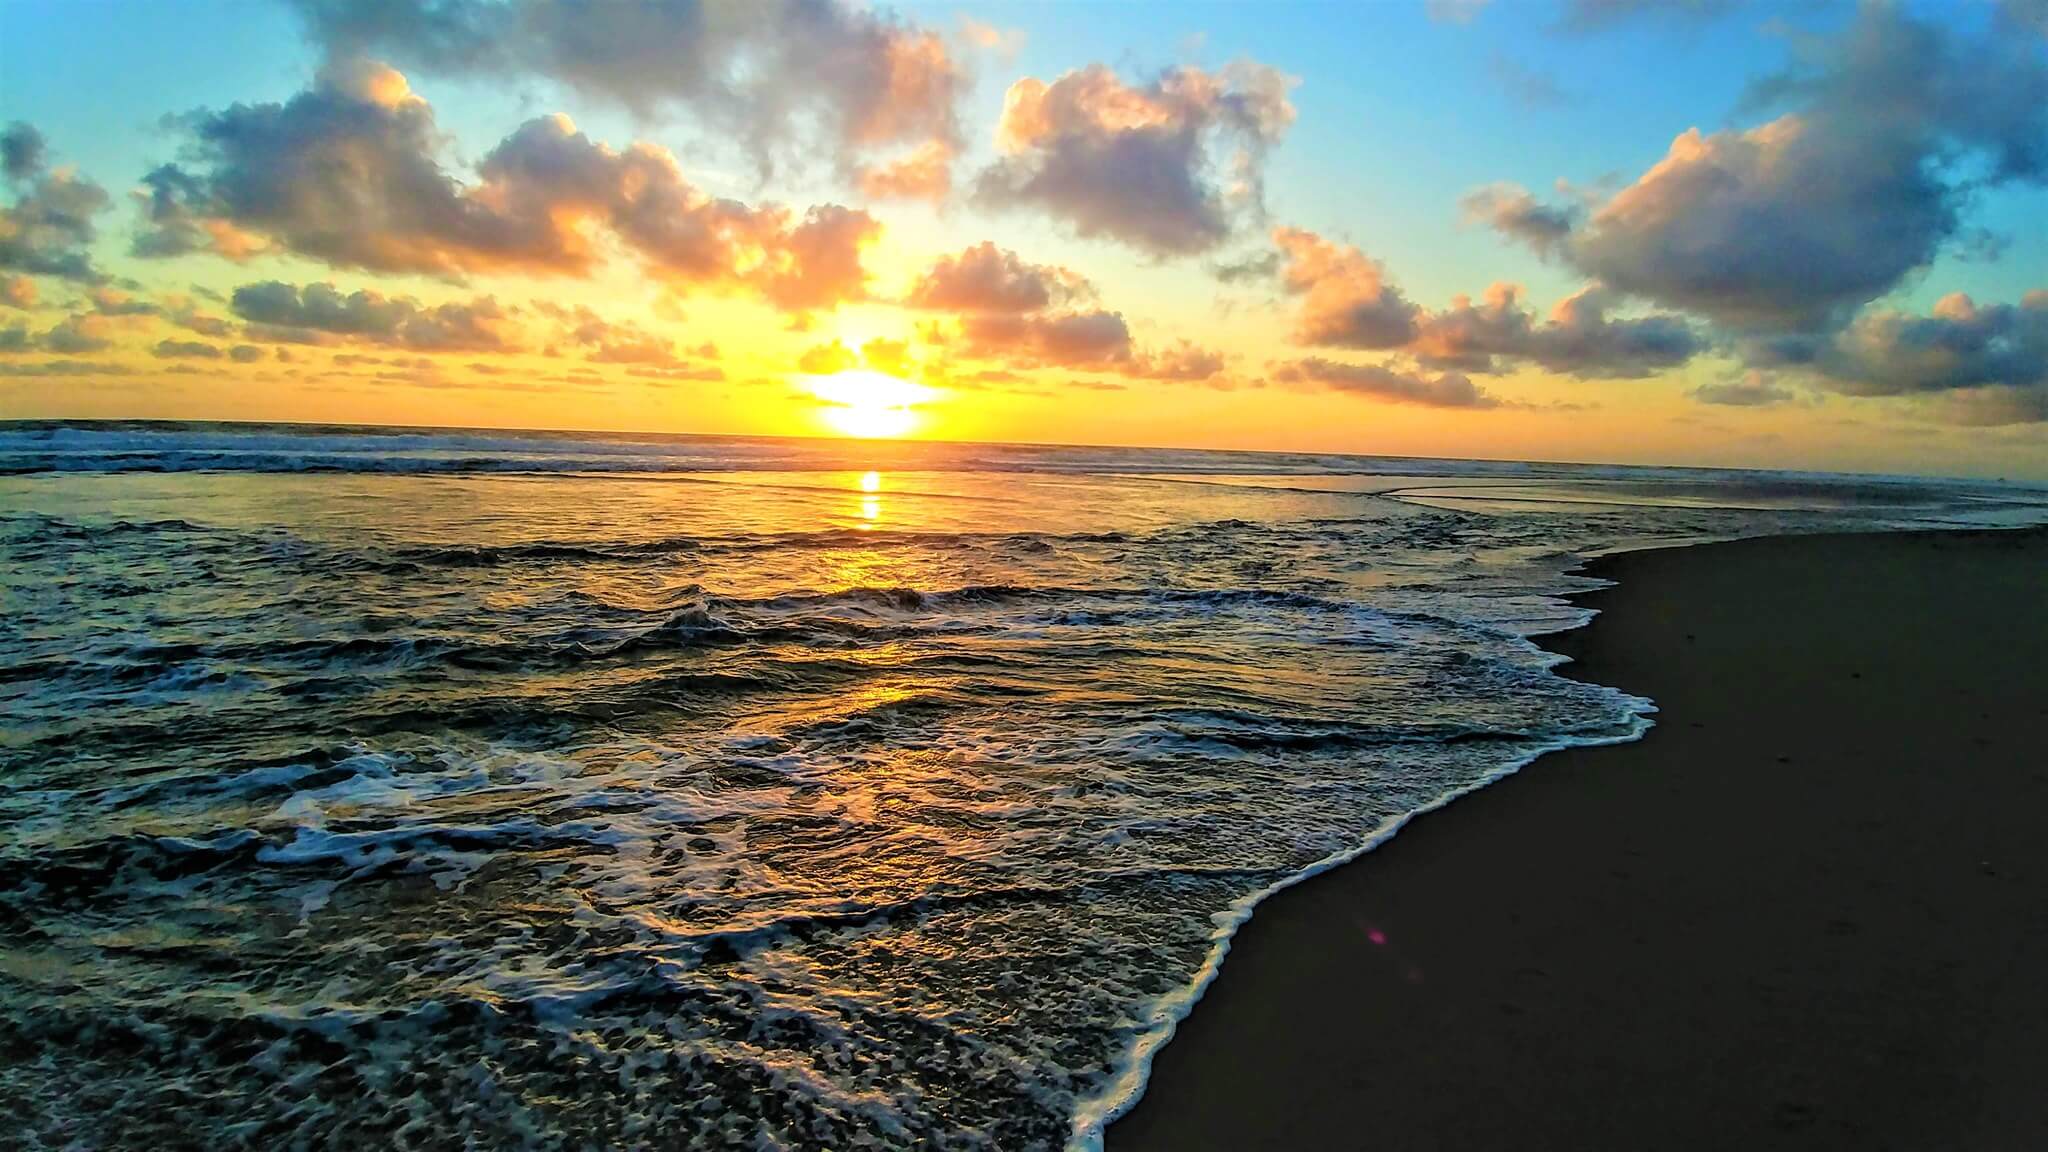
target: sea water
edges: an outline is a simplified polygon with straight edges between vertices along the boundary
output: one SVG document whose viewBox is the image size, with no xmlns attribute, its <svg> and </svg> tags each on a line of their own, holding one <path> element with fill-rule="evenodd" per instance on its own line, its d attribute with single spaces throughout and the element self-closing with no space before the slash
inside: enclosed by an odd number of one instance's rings
<svg viewBox="0 0 2048 1152">
<path fill-rule="evenodd" d="M 1182 451 L 236 426 L 0 424 L 0 1122 L 19 1147 L 340 1147 L 1055 1148 L 1097 1141 L 1262 894 L 1361 852 L 1403 821 L 1560 747 L 1634 738 L 1651 722 L 1652 702 L 1564 677 L 1531 637 L 1583 623 L 1581 560 L 1607 550 L 1756 534 L 2040 520 L 2044 496 L 2009 486 L 1802 475 Z"/>
</svg>

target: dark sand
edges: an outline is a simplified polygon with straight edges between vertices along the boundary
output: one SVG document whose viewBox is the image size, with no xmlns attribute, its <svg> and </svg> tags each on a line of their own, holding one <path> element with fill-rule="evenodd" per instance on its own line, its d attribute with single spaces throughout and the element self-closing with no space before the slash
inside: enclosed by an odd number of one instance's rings
<svg viewBox="0 0 2048 1152">
<path fill-rule="evenodd" d="M 1373 854 L 1269 899 L 1240 934 L 1216 983 L 1159 1057 L 1144 1100 L 1106 1133 L 1111 1152 L 1145 1149 L 2048 1149 L 2048 534 L 2035 532 L 1783 538 L 1622 555 L 1591 567 L 1620 585 L 1586 599 L 1603 613 L 1591 627 L 1545 641 L 1578 661 L 1567 672 L 1656 699 L 1659 725 L 1640 743 L 1548 755 L 1516 776 L 1416 821 Z"/>
</svg>

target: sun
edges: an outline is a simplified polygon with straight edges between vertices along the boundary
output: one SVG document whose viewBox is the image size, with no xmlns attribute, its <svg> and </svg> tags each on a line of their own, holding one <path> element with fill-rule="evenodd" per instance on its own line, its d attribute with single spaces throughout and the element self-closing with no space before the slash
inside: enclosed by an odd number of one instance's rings
<svg viewBox="0 0 2048 1152">
<path fill-rule="evenodd" d="M 886 438 L 904 435 L 915 427 L 919 418 L 914 406 L 930 396 L 929 390 L 887 374 L 867 369 L 853 369 L 828 375 L 806 377 L 806 382 L 813 395 L 823 402 L 822 418 L 833 427 L 846 435 L 863 438 Z"/>
</svg>

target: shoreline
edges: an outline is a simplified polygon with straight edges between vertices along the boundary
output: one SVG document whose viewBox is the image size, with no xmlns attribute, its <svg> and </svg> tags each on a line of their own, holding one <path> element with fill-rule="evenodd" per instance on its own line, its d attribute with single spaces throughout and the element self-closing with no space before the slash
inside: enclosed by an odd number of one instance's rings
<svg viewBox="0 0 2048 1152">
<path fill-rule="evenodd" d="M 1594 793 L 1644 791 L 1646 778 L 1613 774 L 1669 757 L 1670 746 L 1702 744 L 1702 721 L 1689 718 L 1700 703 L 1700 678 L 1652 672 L 1731 660 L 1726 652 L 1700 662 L 1700 631 L 1734 649 L 1736 665 L 1769 647 L 1771 661 L 1748 660 L 1747 683 L 1779 701 L 1778 709 L 1814 734 L 1829 729 L 1826 716 L 1800 716 L 1796 692 L 1772 691 L 1764 681 L 1804 680 L 1816 660 L 1878 657 L 1890 688 L 1902 686 L 1901 666 L 1924 663 L 1910 647 L 1941 653 L 1937 635 L 1945 635 L 1950 649 L 2008 642 L 2005 661 L 1996 670 L 1966 656 L 1960 663 L 1979 667 L 1985 680 L 2019 675 L 2002 697 L 2001 735 L 2008 755 L 2048 747 L 2048 708 L 2026 713 L 2024 692 L 2048 699 L 2040 662 L 2010 650 L 2048 642 L 2048 608 L 2032 590 L 2031 574 L 2048 571 L 2048 531 L 2024 529 L 1924 531 L 1765 537 L 1611 552 L 1590 559 L 1574 571 L 1609 581 L 1608 586 L 1571 596 L 1597 613 L 1587 625 L 1531 638 L 1538 646 L 1561 656 L 1558 674 L 1610 686 L 1654 701 L 1653 713 L 1664 708 L 1675 684 L 1681 684 L 1671 713 L 1646 722 L 1635 739 L 1571 744 L 1537 753 L 1502 774 L 1393 821 L 1360 847 L 1250 898 L 1241 918 L 1228 927 L 1209 971 L 1176 1007 L 1178 1020 L 1137 1054 L 1132 1092 L 1120 1107 L 1094 1109 L 1095 1128 L 1077 1116 L 1075 1147 L 1142 1148 L 1368 1147 L 1488 1147 L 1510 1142 L 1523 1147 L 1726 1147 L 1732 1141 L 1793 1146 L 1868 1146 L 1873 1131 L 1852 1115 L 1857 1094 L 1832 1083 L 1811 1102 L 1785 1096 L 1763 1111 L 1741 1112 L 1705 1127 L 1684 1119 L 1685 1093 L 1639 1073 L 1630 1077 L 1634 1103 L 1617 1108 L 1603 1100 L 1600 1119 L 1559 1105 L 1560 1093 L 1585 1086 L 1587 1076 L 1546 1076 L 1542 1060 L 1512 1059 L 1509 1054 L 1585 1055 L 1569 1036 L 1585 1030 L 1594 1049 L 1599 1035 L 1623 1032 L 1621 1047 L 1684 1049 L 1688 1040 L 1675 1029 L 1662 1040 L 1635 1033 L 1626 1016 L 1594 1013 L 1592 1025 L 1556 1010 L 1591 995 L 1594 1007 L 1616 1008 L 1595 982 L 1587 989 L 1560 991 L 1539 987 L 1552 976 L 1544 968 L 1510 964 L 1501 947 L 1534 943 L 1540 956 L 1555 958 L 1557 941 L 1520 928 L 1524 912 L 1538 913 L 1545 900 L 1567 911 L 1587 894 L 1534 890 L 1535 908 L 1495 893 L 1487 912 L 1503 913 L 1515 927 L 1505 932 L 1497 917 L 1480 939 L 1464 940 L 1458 926 L 1468 913 L 1454 896 L 1482 896 L 1490 878 L 1512 878 L 1528 858 L 1494 860 L 1490 870 L 1486 859 L 1514 852 L 1473 838 L 1504 827 L 1518 832 L 1517 849 L 1542 849 L 1544 841 L 1574 832 L 1575 850 L 1567 854 L 1581 872 L 1606 864 L 1641 862 L 1645 853 L 1640 843 L 1609 857 L 1590 838 L 1641 835 L 1644 826 L 1585 827 L 1589 814 L 1572 810 L 1589 786 Z M 1995 582 L 1998 606 L 2014 609 L 2016 632 L 1973 631 L 1959 624 L 1982 624 L 1992 607 L 1979 598 L 1945 604 L 1947 612 L 1914 632 L 1910 642 L 1881 636 L 1854 652 L 1833 651 L 1824 643 L 1803 648 L 1804 661 L 1786 659 L 1798 639 L 1779 626 L 1805 620 L 1809 630 L 1851 622 L 1872 598 L 1882 600 L 1960 576 Z M 1697 986 L 1648 974 L 1685 972 L 1688 956 L 1659 954 L 1656 935 L 1630 937 L 1631 923 L 1593 922 L 1575 949 L 1607 956 L 1606 968 L 1615 968 L 1617 955 L 1637 958 L 1620 965 L 1622 995 L 1606 995 L 1669 1016 Z M 1734 717 L 1758 729 L 1748 749 L 1695 748 L 1692 759 L 1749 755 L 1749 774 L 1800 773 L 1794 758 L 1758 746 L 1788 735 L 1787 716 L 1747 716 L 1738 711 Z M 1674 914 L 1671 894 L 1653 892 L 1626 868 L 1613 867 L 1609 885 L 1630 888 L 1636 914 L 1666 927 L 1700 909 Z M 1773 895 L 1798 929 L 1802 911 L 1827 902 L 1811 874 L 1793 874 L 1750 895 Z M 2048 1107 L 2003 1103 L 1989 1118 L 1987 1134 L 2048 1133 Z M 1793 1059 L 1758 1062 L 1774 1073 L 1796 1073 L 1828 1062 L 1801 1058 L 1821 1055 L 1827 1032 L 1790 1036 Z M 2048 1041 L 2016 1041 L 2021 1057 L 2000 1083 L 2023 1085 L 2048 1072 Z M 1795 930 L 1763 936 L 1753 951 L 1783 950 L 1826 965 L 1840 962 Z M 1460 987 L 1448 995 L 1429 988 L 1438 957 L 1425 966 L 1401 944 L 1412 937 L 1429 946 L 1416 953 L 1443 951 Z M 1883 1033 L 1886 1003 L 1860 1000 L 1861 1010 L 1829 1018 L 1854 1033 L 1859 1017 Z M 1785 1047 L 1788 1037 L 1781 1030 L 1747 1027 L 1723 1044 Z M 2048 801 L 2048 773 L 2021 773 L 2006 786 Z M 1984 962 L 1994 967 L 2023 952 L 2018 942 L 2000 952 L 1994 924 Z M 1856 920 L 1827 919 L 1823 939 L 1853 938 L 1862 930 Z M 2021 923 L 2030 945 L 2048 949 L 2048 916 Z M 1730 1082 L 1709 1093 L 1721 1109 L 1749 1094 Z M 2023 875 L 2037 876 L 2048 861 L 2048 840 L 2029 855 Z M 1483 1089 L 1490 1073 L 1510 1080 L 1512 1102 Z M 2048 1024 L 2048 994 L 2035 992 L 2028 1018 Z M 1739 788 L 1740 784 L 1708 778 L 1687 780 L 1709 792 Z M 1455 1090 L 1444 1091 L 1444 1064 L 1466 1069 Z M 1702 593 L 1739 592 L 1746 605 L 1735 609 Z M 1727 958 L 1711 947 L 1705 950 L 1723 969 L 1707 975 L 1728 982 Z M 1830 576 L 1864 583 L 1845 597 L 1842 585 L 1823 588 Z M 1765 587 L 1735 587 L 1730 580 L 1753 579 L 1761 572 L 1770 574 Z M 2023 823 L 2027 833 L 2048 833 L 2047 814 Z M 1494 997 L 1499 1020 L 1474 1007 L 1482 997 Z M 1351 1044 L 1340 1035 L 1351 1030 L 1376 1038 L 1369 1044 Z M 1696 893 L 1712 911 L 1731 911 L 1709 893 Z M 1421 1054 L 1402 1058 L 1409 1040 L 1425 1041 Z M 1418 931 L 1397 932 L 1395 924 L 1419 916 Z M 1653 826 L 1659 814 L 1651 806 L 1637 823 Z M 1683 866 L 1674 874 L 1681 883 L 1701 869 Z M 1635 820 L 1626 803 L 1607 816 Z M 1888 567 L 1887 578 L 1870 587 L 1870 573 Z M 1390 1125 L 1388 1105 L 1409 1118 Z M 1943 1030 L 1915 1017 L 1921 1033 Z M 1858 683 L 1855 692 L 1867 698 L 1874 684 Z M 1800 836 L 1778 846 L 1798 853 Z M 1950 964 L 1946 955 L 1929 955 L 1928 964 Z M 1532 882 L 1526 876 L 1505 886 L 1524 889 Z M 1291 1027 L 1286 1020 L 1314 1020 L 1312 1027 Z M 1404 883 L 1422 889 L 1401 901 Z M 1763 794 L 1734 805 L 1771 802 Z M 1899 715 L 1899 709 L 1878 709 L 1873 715 Z M 1604 796 L 1608 807 L 1629 797 Z M 1466 1029 L 1452 1038 L 1447 1023 Z M 1410 1030 L 1389 1032 L 1389 1025 L 1408 1025 Z M 1836 796 L 1845 806 L 1858 797 Z M 1706 962 L 1691 956 L 1694 970 Z"/>
<path fill-rule="evenodd" d="M 1107 1129 L 1141 1103 L 1149 1087 L 1153 1062 L 1199 1005 L 1221 973 L 1237 936 L 1271 897 L 1360 861 L 1387 844 L 1412 822 L 1501 783 L 1558 752 L 1637 742 L 1655 725 L 1656 703 L 1639 697 L 1638 727 L 1627 736 L 1560 740 L 1506 765 L 1497 773 L 1447 793 L 1428 804 L 1387 820 L 1355 847 L 1336 853 L 1274 884 L 1244 897 L 1217 918 L 1218 930 L 1213 951 L 1193 982 L 1176 995 L 1154 1003 L 1164 1010 L 1160 1028 L 1142 1039 L 1111 1093 L 1089 1100 L 1075 1116 L 1069 1152 L 1103 1152 Z M 1542 641 L 1588 627 L 1597 613 L 1579 624 L 1525 637 L 1534 649 L 1551 651 Z M 1698 541 L 1649 549 L 1625 549 L 1588 558 L 1587 562 L 1631 551 L 1696 547 L 1726 541 Z M 1572 597 L 1605 591 L 1605 587 L 1566 595 Z M 1572 574 L 1583 574 L 1585 563 L 1567 570 Z M 1570 662 L 1560 656 L 1553 672 Z"/>
</svg>

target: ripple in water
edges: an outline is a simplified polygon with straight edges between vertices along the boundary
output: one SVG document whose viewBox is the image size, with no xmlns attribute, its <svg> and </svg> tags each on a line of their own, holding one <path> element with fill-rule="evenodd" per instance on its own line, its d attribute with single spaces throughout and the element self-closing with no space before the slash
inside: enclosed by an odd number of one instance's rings
<svg viewBox="0 0 2048 1152">
<path fill-rule="evenodd" d="M 752 442 L 439 441 L 410 433 L 391 455 L 433 465 L 295 475 L 293 461 L 362 458 L 367 435 L 41 429 L 0 435 L 4 623 L 0 623 L 0 1107 L 26 1146 L 389 1147 L 1050 1148 L 1088 1141 L 1123 1101 L 1258 895 L 1361 850 L 1405 819 L 1562 745 L 1633 738 L 1646 725 L 1649 702 L 1559 677 L 1529 634 L 1578 624 L 1576 558 L 1610 546 L 2011 511 L 2012 493 L 1888 489 L 1877 503 L 1802 477 L 1798 499 L 1743 508 L 1702 506 L 1723 477 L 1630 470 L 1631 486 L 1689 485 L 1680 501 L 1560 503 L 1569 469 L 1545 469 L 1541 500 L 1506 508 L 1503 466 L 1483 466 L 1487 500 L 1462 508 L 1446 464 L 1407 461 L 1428 501 L 1385 495 L 1401 469 L 1352 461 L 1364 491 L 1302 490 L 1339 468 L 1298 456 L 1264 480 L 1239 455 L 1045 452 L 978 462 L 949 447 L 866 494 L 853 451 Z M 482 454 L 519 475 L 442 474 Z"/>
</svg>

